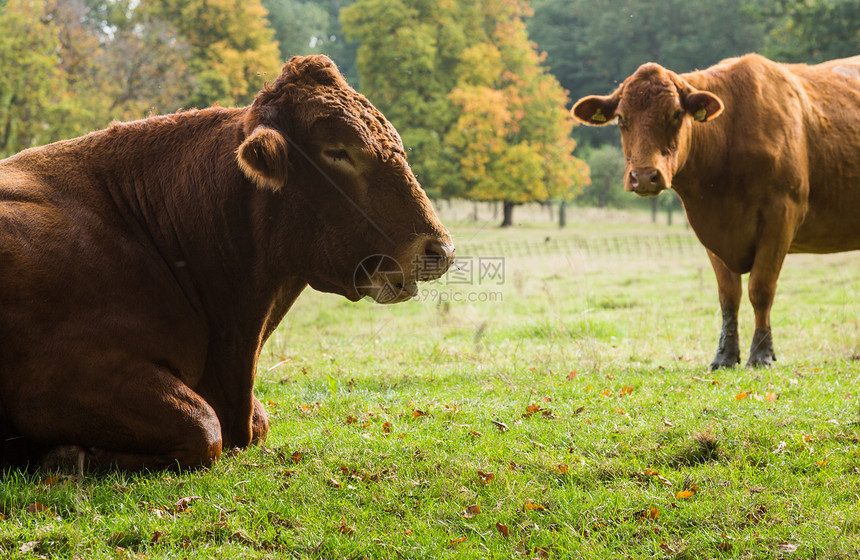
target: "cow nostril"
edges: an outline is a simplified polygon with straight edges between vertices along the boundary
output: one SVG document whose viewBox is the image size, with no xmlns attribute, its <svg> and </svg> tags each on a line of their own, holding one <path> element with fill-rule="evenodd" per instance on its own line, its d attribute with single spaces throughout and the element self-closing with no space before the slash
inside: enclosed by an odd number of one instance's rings
<svg viewBox="0 0 860 560">
<path fill-rule="evenodd" d="M 635 172 L 630 172 L 630 180 L 631 186 L 636 187 L 638 187 L 639 183 L 638 178 L 638 174 Z"/>
<path fill-rule="evenodd" d="M 453 262 L 455 250 L 452 244 L 439 242 L 434 240 L 429 242 L 425 247 L 424 256 L 424 268 L 426 272 L 431 272 L 438 271 L 440 274 L 445 272 Z"/>
</svg>

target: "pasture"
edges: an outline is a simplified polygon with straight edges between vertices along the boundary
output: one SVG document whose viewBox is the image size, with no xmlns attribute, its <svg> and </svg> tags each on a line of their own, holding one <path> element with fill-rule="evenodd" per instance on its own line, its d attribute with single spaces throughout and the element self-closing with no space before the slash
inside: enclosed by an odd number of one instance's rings
<svg viewBox="0 0 860 560">
<path fill-rule="evenodd" d="M 721 327 L 715 281 L 703 249 L 684 225 L 652 225 L 646 214 L 570 209 L 565 231 L 548 222 L 545 208 L 517 208 L 517 228 L 500 230 L 488 207 L 473 221 L 465 220 L 469 208 L 441 206 L 440 215 L 454 236 L 459 261 L 443 280 L 421 286 L 417 300 L 389 307 L 306 290 L 269 342 L 260 361 L 256 392 L 270 413 L 271 432 L 267 443 L 224 458 L 211 469 L 179 473 L 78 475 L 5 471 L 0 482 L 0 558 L 855 558 L 860 556 L 860 300 L 860 259 L 857 254 L 788 257 L 772 314 L 777 363 L 772 369 L 708 371 Z M 741 309 L 742 360 L 747 358 L 753 313 L 746 299 Z"/>
</svg>

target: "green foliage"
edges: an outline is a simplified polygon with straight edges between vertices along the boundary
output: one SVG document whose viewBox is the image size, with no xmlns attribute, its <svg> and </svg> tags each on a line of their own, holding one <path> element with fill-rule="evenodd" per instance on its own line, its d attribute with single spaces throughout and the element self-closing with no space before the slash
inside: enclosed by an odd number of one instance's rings
<svg viewBox="0 0 860 560">
<path fill-rule="evenodd" d="M 59 29 L 51 21 L 43 21 L 43 3 L 32 0 L 10 0 L 0 12 L 0 74 L 3 78 L 0 82 L 0 159 L 30 146 L 49 142 L 85 131 L 77 107 L 66 76 L 62 70 L 57 50 Z"/>
<path fill-rule="evenodd" d="M 262 0 L 262 4 L 266 10 L 269 23 L 274 32 L 274 37 L 278 41 L 281 58 L 285 60 L 295 55 L 304 55 L 319 52 L 318 48 L 325 39 L 327 29 L 329 25 L 329 14 L 324 7 L 314 2 L 298 0 Z"/>
<path fill-rule="evenodd" d="M 534 0 L 535 15 L 529 24 L 530 35 L 547 54 L 547 65 L 574 100 L 586 95 L 609 93 L 642 63 L 655 61 L 677 72 L 684 72 L 709 66 L 722 59 L 760 49 L 764 39 L 765 28 L 734 0 L 713 0 L 706 2 L 692 2 L 680 0 Z M 610 131 L 579 126 L 574 133 L 578 141 L 596 145 L 609 141 L 618 142 L 617 135 Z"/>
<path fill-rule="evenodd" d="M 860 49 L 860 2 L 856 0 L 771 0 L 754 12 L 759 19 L 774 26 L 765 44 L 764 54 L 774 59 L 789 62 L 818 62 L 857 55 Z"/>
<path fill-rule="evenodd" d="M 272 31 L 265 18 L 266 12 L 259 0 L 141 0 L 139 9 L 149 17 L 169 21 L 181 39 L 189 44 L 190 56 L 188 66 L 194 77 L 193 89 L 183 105 L 204 107 L 217 103 L 222 105 L 235 106 L 248 104 L 268 79 L 277 77 L 280 67 L 279 55 Z"/>
<path fill-rule="evenodd" d="M 360 0 L 342 13 L 345 30 L 360 41 L 358 63 L 362 76 L 362 89 L 397 127 L 411 152 L 410 159 L 425 187 L 433 196 L 464 196 L 477 199 L 516 202 L 575 196 L 587 179 L 587 168 L 571 155 L 575 144 L 569 139 L 570 121 L 564 109 L 565 95 L 553 77 L 540 66 L 541 60 L 527 36 L 523 20 L 530 12 L 526 3 L 518 0 L 496 0 L 492 2 L 435 2 L 392 0 Z"/>
<path fill-rule="evenodd" d="M 631 200 L 630 195 L 623 190 L 622 182 L 625 165 L 624 156 L 622 150 L 614 144 L 608 143 L 599 147 L 586 150 L 581 157 L 587 162 L 591 176 L 591 184 L 586 187 L 581 197 L 576 200 L 579 204 L 601 208 L 606 207 L 620 207 L 629 206 Z"/>
</svg>

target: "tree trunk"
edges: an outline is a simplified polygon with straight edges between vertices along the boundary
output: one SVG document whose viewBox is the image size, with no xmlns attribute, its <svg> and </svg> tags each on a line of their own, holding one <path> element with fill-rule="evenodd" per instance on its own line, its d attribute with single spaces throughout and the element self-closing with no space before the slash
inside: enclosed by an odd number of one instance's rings
<svg viewBox="0 0 860 560">
<path fill-rule="evenodd" d="M 508 201 L 504 201 L 503 206 L 503 221 L 500 227 L 509 227 L 513 225 L 512 216 L 513 209 L 516 204 L 513 202 Z"/>
<path fill-rule="evenodd" d="M 651 197 L 651 213 L 652 223 L 657 224 L 658 208 L 658 200 L 656 196 Z"/>
<path fill-rule="evenodd" d="M 667 208 L 667 225 L 671 226 L 673 221 L 674 200 Z"/>
<path fill-rule="evenodd" d="M 562 200 L 559 206 L 559 228 L 561 229 L 566 226 L 566 201 Z"/>
</svg>

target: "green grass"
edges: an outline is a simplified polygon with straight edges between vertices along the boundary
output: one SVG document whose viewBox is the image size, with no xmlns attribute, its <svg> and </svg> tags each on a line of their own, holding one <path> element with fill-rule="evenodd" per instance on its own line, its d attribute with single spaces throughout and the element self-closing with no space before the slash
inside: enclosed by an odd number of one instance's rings
<svg viewBox="0 0 860 560">
<path fill-rule="evenodd" d="M 466 283 L 445 281 L 427 285 L 421 301 L 386 307 L 313 292 L 305 293 L 267 345 L 260 362 L 257 393 L 271 414 L 271 434 L 266 444 L 223 459 L 210 469 L 183 473 L 89 475 L 82 479 L 7 471 L 0 480 L 0 558 L 531 558 L 855 558 L 860 556 L 860 372 L 858 327 L 860 264 L 856 254 L 789 257 L 772 315 L 778 365 L 772 369 L 707 371 L 720 328 L 715 283 L 707 258 L 683 226 L 666 227 L 622 219 L 607 224 L 576 212 L 566 232 L 534 223 L 507 232 L 479 224 L 452 224 L 460 256 L 505 257 L 504 277 Z M 740 330 L 744 355 L 752 333 L 752 311 L 743 304 Z M 663 236 L 686 239 L 690 245 L 650 247 L 643 241 Z"/>
</svg>

